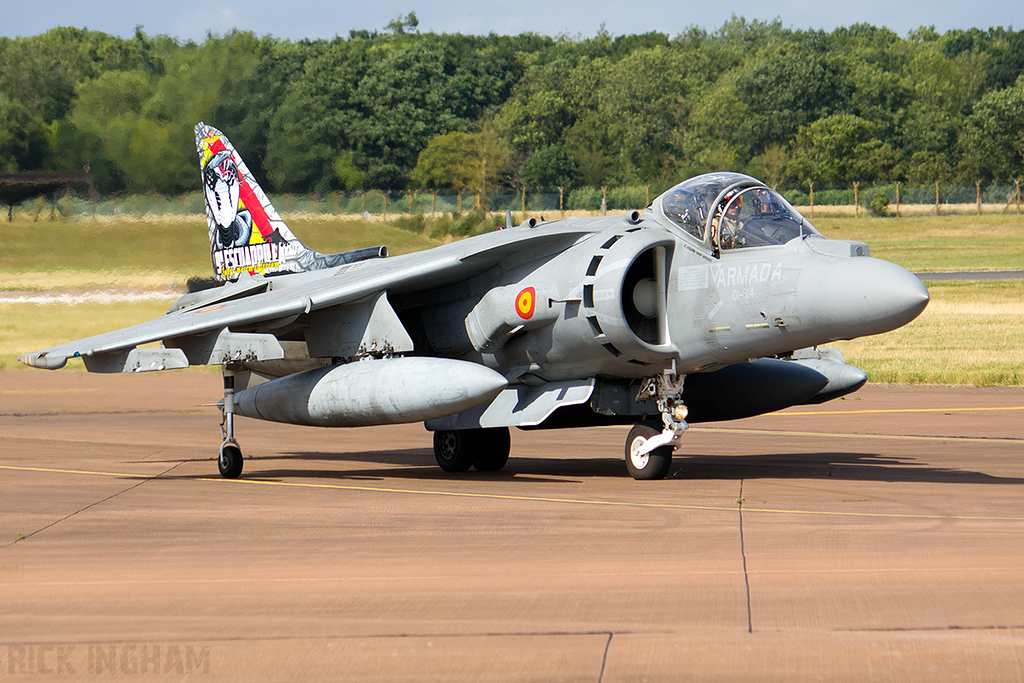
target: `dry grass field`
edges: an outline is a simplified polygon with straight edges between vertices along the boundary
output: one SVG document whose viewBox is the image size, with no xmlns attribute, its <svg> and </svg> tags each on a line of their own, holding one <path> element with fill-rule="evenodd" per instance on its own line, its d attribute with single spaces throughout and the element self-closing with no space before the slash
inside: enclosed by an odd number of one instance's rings
<svg viewBox="0 0 1024 683">
<path fill-rule="evenodd" d="M 1024 280 L 1001 281 L 926 282 L 932 296 L 929 306 L 921 316 L 907 326 L 886 334 L 836 344 L 851 363 L 867 372 L 871 382 L 910 384 L 962 384 L 978 386 L 1024 386 Z"/>
<path fill-rule="evenodd" d="M 932 271 L 1024 269 L 1024 215 L 1011 213 L 993 215 L 927 216 L 898 218 L 819 218 L 812 222 L 825 237 L 857 240 L 867 242 L 874 256 L 895 262 L 913 271 Z"/>
</svg>

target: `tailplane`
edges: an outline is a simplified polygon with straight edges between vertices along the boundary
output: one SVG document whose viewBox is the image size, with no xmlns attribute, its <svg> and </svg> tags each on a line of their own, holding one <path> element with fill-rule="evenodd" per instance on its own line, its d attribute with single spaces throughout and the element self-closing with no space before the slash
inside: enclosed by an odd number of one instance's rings
<svg viewBox="0 0 1024 683">
<path fill-rule="evenodd" d="M 215 279 L 222 281 L 235 280 L 244 273 L 269 275 L 325 269 L 370 258 L 387 256 L 387 248 L 382 246 L 329 255 L 306 248 L 295 236 L 281 218 L 228 139 L 221 131 L 200 122 L 195 128 L 197 150 L 200 160 Z"/>
</svg>

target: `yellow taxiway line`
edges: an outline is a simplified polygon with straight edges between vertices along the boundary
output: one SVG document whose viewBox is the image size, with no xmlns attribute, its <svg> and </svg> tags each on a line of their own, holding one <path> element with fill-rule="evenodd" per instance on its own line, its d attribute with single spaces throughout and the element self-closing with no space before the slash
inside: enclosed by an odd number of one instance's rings
<svg viewBox="0 0 1024 683">
<path fill-rule="evenodd" d="M 644 577 L 729 576 L 777 576 L 790 575 L 889 574 L 991 572 L 1024 572 L 1023 566 L 987 567 L 943 567 L 913 567 L 841 568 L 762 570 L 681 570 L 659 571 L 587 572 L 547 572 L 504 574 L 462 574 L 388 575 L 376 574 L 368 576 L 282 577 L 261 577 L 229 578 L 207 577 L 202 578 L 87 580 L 0 582 L 0 587 L 112 586 L 135 585 L 156 585 L 251 584 L 262 583 L 371 582 L 461 580 L 506 578 L 511 579 L 601 578 Z"/>
<path fill-rule="evenodd" d="M 779 413 L 779 415 L 832 415 L 855 414 L 884 414 L 907 413 L 942 413 L 965 412 L 1008 411 L 1024 410 L 1024 406 L 1006 406 L 1004 407 L 946 408 L 895 409 L 836 410 L 828 411 L 808 411 Z"/>
<path fill-rule="evenodd" d="M 740 504 L 724 506 L 604 500 L 598 499 L 566 498 L 457 491 L 407 489 L 356 485 L 277 481 L 265 481 L 250 479 L 225 480 L 221 478 L 199 476 L 194 481 L 214 482 L 224 485 L 243 485 L 348 491 L 493 500 L 650 509 L 691 510 L 697 511 L 758 513 L 820 516 L 953 521 L 995 521 L 1024 522 L 1024 517 L 971 515 L 872 512 L 762 508 L 750 507 Z M 73 474 L 157 480 L 163 476 L 133 473 L 121 473 L 0 465 L 0 469 L 65 474 Z"/>
</svg>

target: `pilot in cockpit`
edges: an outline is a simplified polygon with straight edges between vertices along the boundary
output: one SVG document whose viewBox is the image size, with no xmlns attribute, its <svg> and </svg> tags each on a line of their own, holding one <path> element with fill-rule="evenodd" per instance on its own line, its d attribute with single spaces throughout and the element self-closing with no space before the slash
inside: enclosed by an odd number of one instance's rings
<svg viewBox="0 0 1024 683">
<path fill-rule="evenodd" d="M 735 193 L 728 193 L 725 198 L 716 215 L 712 220 L 712 240 L 716 238 L 722 249 L 728 249 L 743 245 L 743 239 L 739 233 L 743 228 L 743 224 L 739 217 L 743 203 L 743 195 L 737 196 L 730 202 Z M 727 207 L 723 213 L 722 204 Z"/>
<path fill-rule="evenodd" d="M 755 195 L 756 201 L 755 213 L 759 216 L 766 217 L 770 217 L 782 214 L 782 207 L 777 206 L 773 199 L 770 191 L 765 188 L 758 188 Z"/>
</svg>

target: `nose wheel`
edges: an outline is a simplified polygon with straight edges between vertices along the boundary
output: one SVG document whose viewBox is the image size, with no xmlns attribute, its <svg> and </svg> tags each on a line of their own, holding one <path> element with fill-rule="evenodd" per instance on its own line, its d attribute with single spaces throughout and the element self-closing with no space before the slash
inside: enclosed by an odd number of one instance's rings
<svg viewBox="0 0 1024 683">
<path fill-rule="evenodd" d="M 673 451 L 679 445 L 682 434 L 688 427 L 686 420 L 689 412 L 682 399 L 685 376 L 677 376 L 674 370 L 645 380 L 636 400 L 655 399 L 661 417 L 660 421 L 646 421 L 636 424 L 630 431 L 625 444 L 625 458 L 628 472 L 634 479 L 643 480 L 663 479 L 670 471 Z"/>
<path fill-rule="evenodd" d="M 673 446 L 661 446 L 648 451 L 643 448 L 651 438 L 662 433 L 661 425 L 651 422 L 642 422 L 633 426 L 628 435 L 625 446 L 625 457 L 627 469 L 633 478 L 639 480 L 650 480 L 663 479 L 670 471 L 672 459 Z"/>
</svg>

